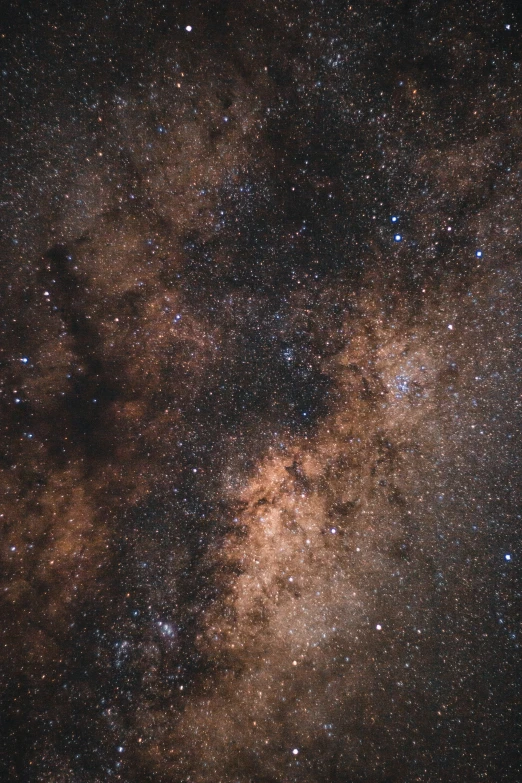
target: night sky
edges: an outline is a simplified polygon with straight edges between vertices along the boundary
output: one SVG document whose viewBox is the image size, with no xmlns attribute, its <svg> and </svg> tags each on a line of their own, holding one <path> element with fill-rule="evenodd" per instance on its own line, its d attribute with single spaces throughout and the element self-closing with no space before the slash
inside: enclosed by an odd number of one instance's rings
<svg viewBox="0 0 522 783">
<path fill-rule="evenodd" d="M 522 780 L 521 558 L 522 554 L 522 10 L 516 2 L 425 0 L 303 0 L 188 2 L 23 0 L 1 4 L 0 350 L 0 781 L 44 783 L 518 783 Z"/>
</svg>

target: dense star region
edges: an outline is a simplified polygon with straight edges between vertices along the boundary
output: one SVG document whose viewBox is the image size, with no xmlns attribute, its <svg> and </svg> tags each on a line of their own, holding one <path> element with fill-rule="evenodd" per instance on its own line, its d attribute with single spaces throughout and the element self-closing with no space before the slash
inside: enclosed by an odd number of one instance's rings
<svg viewBox="0 0 522 783">
<path fill-rule="evenodd" d="M 0 780 L 33 783 L 513 783 L 522 779 L 521 629 L 522 281 L 522 13 L 516 4 L 482 0 L 468 4 L 434 0 L 178 2 L 27 0 L 2 8 L 0 242 L 1 247 Z"/>
</svg>

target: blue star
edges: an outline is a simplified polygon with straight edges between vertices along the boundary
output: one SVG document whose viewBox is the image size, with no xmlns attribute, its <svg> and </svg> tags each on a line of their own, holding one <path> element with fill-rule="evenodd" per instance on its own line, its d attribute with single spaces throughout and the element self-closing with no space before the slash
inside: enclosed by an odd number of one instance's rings
<svg viewBox="0 0 522 783">
<path fill-rule="evenodd" d="M 398 242 L 402 241 L 402 235 L 397 233 L 397 234 L 394 235 L 394 239 L 397 243 Z"/>
<path fill-rule="evenodd" d="M 483 254 L 482 250 L 478 249 L 480 250 L 476 250 L 475 254 L 477 258 L 481 258 L 483 255 Z"/>
</svg>

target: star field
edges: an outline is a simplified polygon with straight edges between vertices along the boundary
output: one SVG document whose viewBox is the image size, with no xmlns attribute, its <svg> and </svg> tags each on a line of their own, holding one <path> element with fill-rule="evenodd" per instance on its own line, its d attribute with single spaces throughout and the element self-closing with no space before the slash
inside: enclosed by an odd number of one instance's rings
<svg viewBox="0 0 522 783">
<path fill-rule="evenodd" d="M 1 320 L 0 779 L 30 783 L 441 783 L 516 782 L 522 774 L 521 651 L 521 435 L 522 17 L 516 4 L 482 0 L 467 7 L 430 0 L 412 2 L 150 3 L 34 3 L 30 0 L 4 13 L 1 65 L 3 174 L 0 184 Z"/>
</svg>

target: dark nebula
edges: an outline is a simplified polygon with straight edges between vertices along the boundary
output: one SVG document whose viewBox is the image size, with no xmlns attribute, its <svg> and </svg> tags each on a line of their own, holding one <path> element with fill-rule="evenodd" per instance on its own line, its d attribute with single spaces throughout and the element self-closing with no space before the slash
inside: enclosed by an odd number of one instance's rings
<svg viewBox="0 0 522 783">
<path fill-rule="evenodd" d="M 515 783 L 522 780 L 521 620 L 522 288 L 522 13 L 515 2 L 281 0 L 271 3 L 24 0 L 1 7 L 1 318 L 0 780 L 30 783 Z"/>
</svg>

